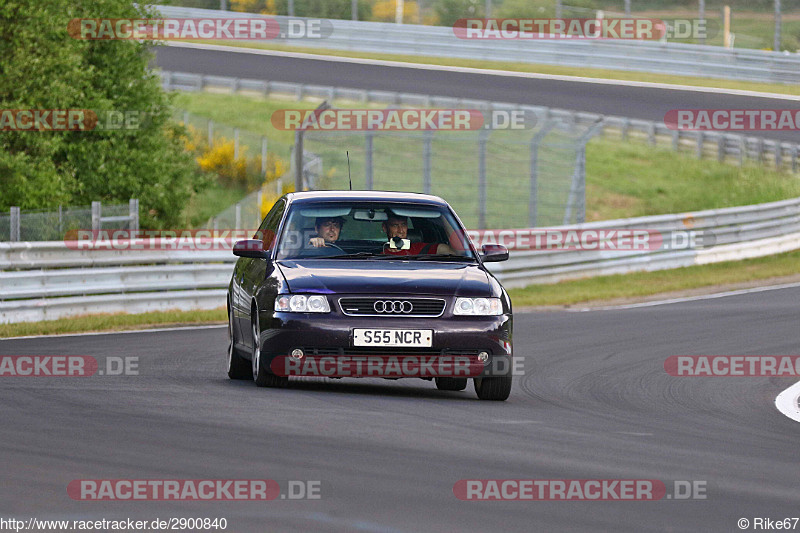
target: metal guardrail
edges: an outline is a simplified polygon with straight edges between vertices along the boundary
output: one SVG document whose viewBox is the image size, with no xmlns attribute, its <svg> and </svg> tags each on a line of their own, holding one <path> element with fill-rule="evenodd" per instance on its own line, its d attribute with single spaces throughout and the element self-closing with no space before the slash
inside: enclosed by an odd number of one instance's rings
<svg viewBox="0 0 800 533">
<path fill-rule="evenodd" d="M 134 312 L 173 309 L 211 309 L 225 306 L 226 291 L 235 259 L 229 250 L 207 251 L 180 251 L 158 250 L 139 252 L 102 249 L 75 249 L 62 242 L 33 242 L 29 243 L 0 243 L 0 323 L 44 320 L 91 313 Z M 544 250 L 512 250 L 508 262 L 486 264 L 508 288 L 582 277 L 673 268 L 775 254 L 800 248 L 800 203 L 799 199 L 689 213 L 664 215 L 588 223 L 547 229 L 555 230 L 646 229 L 665 231 L 694 230 L 713 238 L 714 246 L 694 249 L 643 251 L 596 250 L 566 251 Z"/>
<path fill-rule="evenodd" d="M 452 28 L 446 27 L 330 19 L 333 31 L 325 38 L 278 38 L 264 42 L 330 49 L 378 53 L 430 56 L 481 60 L 532 63 L 578 67 L 611 69 L 762 82 L 792 84 L 800 83 L 800 55 L 748 49 L 730 49 L 714 46 L 641 41 L 544 39 L 534 40 L 471 40 L 457 38 Z M 256 18 L 262 15 L 171 6 L 156 6 L 165 18 Z M 288 17 L 276 16 L 277 21 L 285 26 Z M 310 20 L 300 17 L 292 17 L 292 20 Z"/>
<path fill-rule="evenodd" d="M 388 91 L 378 91 L 273 81 L 255 80 L 166 71 L 159 71 L 163 87 L 167 90 L 196 91 L 225 89 L 231 92 L 255 93 L 266 96 L 272 95 L 289 96 L 301 100 L 306 97 L 324 99 L 331 102 L 336 99 L 367 103 L 392 105 L 449 108 L 467 108 L 485 110 L 519 110 L 536 115 L 540 123 L 559 120 L 571 125 L 587 127 L 601 121 L 604 135 L 613 134 L 624 140 L 637 139 L 645 141 L 654 146 L 668 145 L 674 150 L 689 150 L 699 158 L 715 158 L 719 161 L 742 165 L 748 161 L 774 164 L 776 168 L 797 172 L 800 144 L 729 133 L 675 130 L 670 129 L 662 122 L 611 116 L 539 106 L 522 105 L 481 100 Z"/>
</svg>

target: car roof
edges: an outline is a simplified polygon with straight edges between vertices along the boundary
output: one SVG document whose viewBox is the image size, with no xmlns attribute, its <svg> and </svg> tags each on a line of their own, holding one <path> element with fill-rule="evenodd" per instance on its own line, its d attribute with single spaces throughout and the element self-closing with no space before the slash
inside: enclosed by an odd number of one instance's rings
<svg viewBox="0 0 800 533">
<path fill-rule="evenodd" d="M 327 190 L 325 191 L 306 191 L 302 192 L 288 193 L 285 197 L 292 203 L 318 202 L 321 201 L 373 201 L 396 202 L 404 202 L 422 204 L 433 204 L 443 206 L 449 205 L 443 199 L 437 196 L 419 193 L 363 190 L 352 191 L 344 190 Z"/>
</svg>

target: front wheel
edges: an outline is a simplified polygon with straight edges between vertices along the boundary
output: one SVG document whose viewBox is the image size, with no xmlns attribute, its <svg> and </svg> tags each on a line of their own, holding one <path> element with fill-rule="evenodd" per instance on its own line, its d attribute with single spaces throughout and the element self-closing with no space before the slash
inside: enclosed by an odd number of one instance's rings
<svg viewBox="0 0 800 533">
<path fill-rule="evenodd" d="M 288 377 L 284 376 L 278 376 L 269 372 L 262 364 L 261 344 L 258 311 L 254 307 L 252 317 L 252 338 L 253 342 L 252 363 L 252 376 L 255 383 L 258 387 L 267 387 L 276 388 L 285 387 L 288 383 Z"/>
<path fill-rule="evenodd" d="M 509 397 L 512 385 L 512 375 L 500 376 L 478 378 L 474 378 L 473 381 L 475 391 L 479 399 L 493 401 L 504 401 Z"/>
<path fill-rule="evenodd" d="M 229 343 L 227 357 L 227 373 L 230 379 L 240 380 L 243 379 L 250 379 L 252 376 L 250 366 L 247 361 L 238 354 L 235 348 L 235 340 L 233 322 L 233 313 L 229 308 L 228 319 L 228 327 Z"/>
</svg>

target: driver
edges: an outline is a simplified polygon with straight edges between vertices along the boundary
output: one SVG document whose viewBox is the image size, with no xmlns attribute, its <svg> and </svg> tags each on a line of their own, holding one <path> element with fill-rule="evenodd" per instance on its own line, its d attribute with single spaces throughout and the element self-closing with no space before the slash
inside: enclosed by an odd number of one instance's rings
<svg viewBox="0 0 800 533">
<path fill-rule="evenodd" d="M 312 237 L 309 242 L 310 246 L 315 247 L 323 247 L 330 243 L 335 243 L 339 238 L 344 221 L 343 217 L 317 217 L 315 221 L 315 229 L 317 233 L 317 237 Z"/>
<path fill-rule="evenodd" d="M 443 254 L 456 255 L 453 249 L 448 244 L 440 243 L 426 243 L 420 242 L 410 244 L 410 248 L 406 250 L 394 249 L 390 248 L 387 243 L 384 247 L 383 254 L 402 255 Z M 385 222 L 382 223 L 382 229 L 390 240 L 394 238 L 406 239 L 408 231 L 408 222 L 407 217 L 390 214 Z"/>
</svg>

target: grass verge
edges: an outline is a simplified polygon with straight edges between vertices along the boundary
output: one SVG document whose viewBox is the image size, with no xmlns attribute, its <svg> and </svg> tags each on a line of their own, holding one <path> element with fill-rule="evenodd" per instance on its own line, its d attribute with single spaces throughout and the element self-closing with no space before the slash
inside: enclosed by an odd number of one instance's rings
<svg viewBox="0 0 800 533">
<path fill-rule="evenodd" d="M 26 336 L 108 331 L 121 331 L 154 327 L 168 327 L 199 324 L 222 323 L 226 321 L 226 309 L 222 307 L 214 310 L 196 311 L 168 311 L 137 314 L 109 314 L 89 315 L 38 322 L 10 324 L 0 324 L 0 338 Z"/>
<path fill-rule="evenodd" d="M 560 306 L 620 299 L 637 299 L 662 293 L 671 293 L 721 285 L 749 282 L 794 275 L 798 274 L 798 265 L 800 265 L 800 250 L 766 257 L 652 272 L 646 272 L 605 276 L 568 281 L 545 285 L 533 285 L 518 289 L 509 289 L 513 304 L 516 308 L 538 306 Z"/>
<path fill-rule="evenodd" d="M 626 143 L 610 136 L 593 138 L 587 146 L 587 220 L 592 221 L 729 207 L 800 197 L 800 177 L 752 163 L 741 167 L 711 159 L 698 160 L 693 152 L 676 152 L 665 146 L 655 148 L 633 138 Z M 528 185 L 530 166 L 529 130 L 493 133 L 489 154 L 487 227 L 528 227 Z M 273 128 L 270 118 L 275 110 L 289 108 L 314 108 L 316 103 L 248 96 L 197 92 L 176 94 L 176 105 L 190 111 L 193 117 L 205 117 L 268 137 L 270 150 L 287 160 L 293 140 L 292 132 Z M 461 132 L 441 132 L 432 146 L 432 192 L 442 196 L 451 203 L 468 226 L 476 227 L 478 166 L 474 139 Z M 374 142 L 374 189 L 422 191 L 421 135 L 381 135 Z M 363 133 L 341 133 L 309 136 L 305 149 L 323 156 L 325 176 L 322 188 L 347 188 L 345 149 L 350 149 L 353 183 L 357 189 L 363 184 L 365 154 Z M 552 171 L 544 169 L 541 176 L 539 226 L 560 223 L 574 153 L 551 142 L 552 147 L 541 150 L 540 157 Z M 212 209 L 197 205 L 192 209 L 206 213 L 226 207 L 220 203 Z M 260 141 L 254 139 L 248 153 L 258 153 Z M 214 192 L 202 198 L 231 200 Z M 336 102 L 339 107 L 360 107 L 346 102 Z M 205 126 L 198 119 L 197 126 L 201 131 Z M 246 144 L 248 137 L 242 136 L 242 144 Z"/>
</svg>

